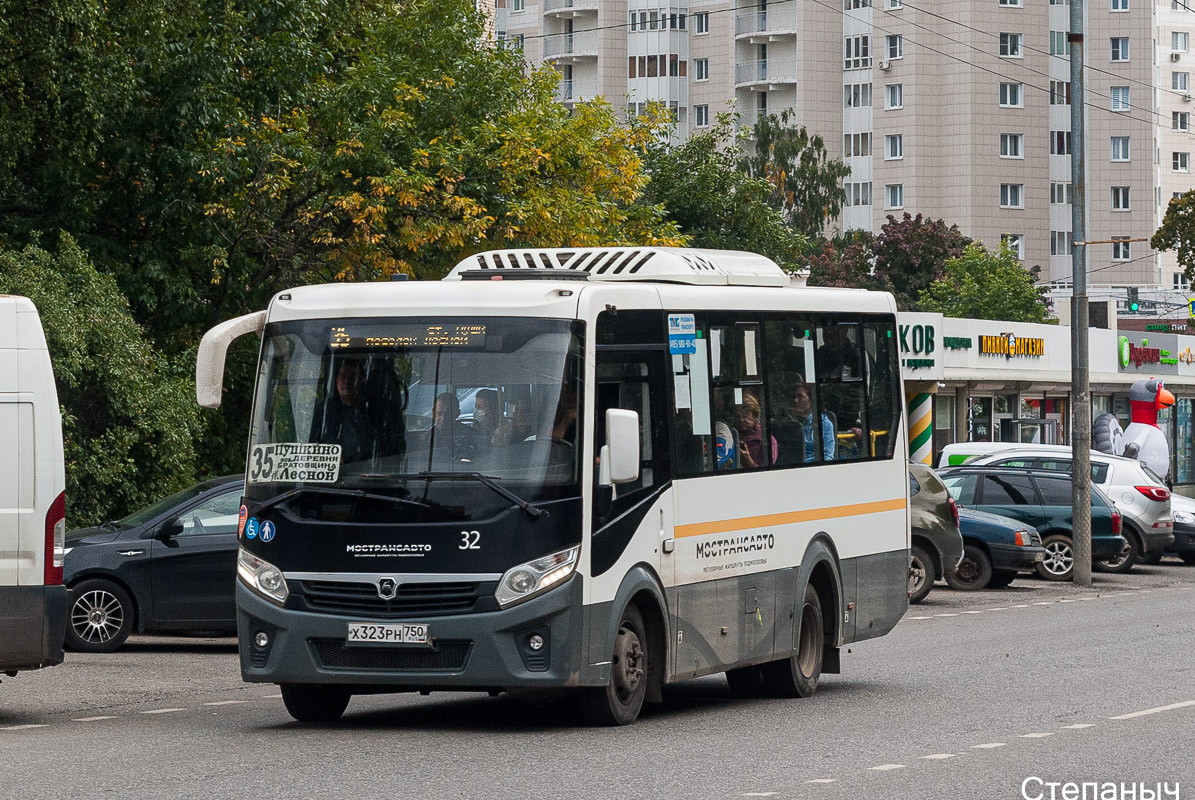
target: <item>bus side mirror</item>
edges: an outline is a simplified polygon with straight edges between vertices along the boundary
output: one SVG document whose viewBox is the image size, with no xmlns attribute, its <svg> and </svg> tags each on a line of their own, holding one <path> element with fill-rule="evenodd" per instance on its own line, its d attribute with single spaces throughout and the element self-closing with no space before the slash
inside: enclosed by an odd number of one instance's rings
<svg viewBox="0 0 1195 800">
<path fill-rule="evenodd" d="M 196 362 L 196 396 L 198 404 L 203 407 L 216 408 L 221 405 L 225 360 L 227 352 L 234 341 L 245 334 L 253 332 L 261 334 L 264 330 L 267 311 L 263 310 L 229 320 L 217 325 L 205 333 L 201 341 Z"/>
<path fill-rule="evenodd" d="M 611 484 L 627 483 L 638 479 L 640 468 L 640 441 L 639 418 L 637 412 L 620 409 L 609 409 L 606 413 L 606 444 L 602 452 L 601 476 Z"/>
</svg>

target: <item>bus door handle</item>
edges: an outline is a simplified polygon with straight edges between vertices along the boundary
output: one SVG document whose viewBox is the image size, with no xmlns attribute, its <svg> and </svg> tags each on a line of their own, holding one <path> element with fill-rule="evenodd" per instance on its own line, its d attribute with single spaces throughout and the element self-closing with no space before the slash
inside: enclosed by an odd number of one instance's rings
<svg viewBox="0 0 1195 800">
<path fill-rule="evenodd" d="M 664 516 L 664 512 L 662 508 L 659 513 L 660 522 L 659 527 L 660 535 L 662 539 L 662 548 L 664 553 L 669 554 L 674 552 L 675 548 L 675 539 L 671 532 L 665 533 Z"/>
<path fill-rule="evenodd" d="M 663 540 L 663 545 L 662 543 L 664 553 L 669 554 L 674 552 L 675 548 L 675 539 L 670 537 Z"/>
</svg>

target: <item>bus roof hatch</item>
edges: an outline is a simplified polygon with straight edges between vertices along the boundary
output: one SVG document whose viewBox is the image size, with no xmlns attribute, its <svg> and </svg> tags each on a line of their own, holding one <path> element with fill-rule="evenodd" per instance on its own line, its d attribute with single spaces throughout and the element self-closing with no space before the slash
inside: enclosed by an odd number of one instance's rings
<svg viewBox="0 0 1195 800">
<path fill-rule="evenodd" d="M 590 281 L 648 281 L 706 285 L 789 286 L 790 278 L 774 261 L 756 254 L 738 251 L 659 247 L 595 247 L 589 248 L 517 249 L 487 251 L 464 259 L 443 280 L 462 280 L 467 272 L 475 280 L 477 270 L 493 271 L 496 278 L 504 271 L 525 270 L 556 270 L 572 275 L 583 273 Z"/>
</svg>

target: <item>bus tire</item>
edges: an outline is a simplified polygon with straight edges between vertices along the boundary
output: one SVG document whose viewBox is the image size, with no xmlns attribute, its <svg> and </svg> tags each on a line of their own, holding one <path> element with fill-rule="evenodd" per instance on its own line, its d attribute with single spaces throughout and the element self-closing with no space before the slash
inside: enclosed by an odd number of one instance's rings
<svg viewBox="0 0 1195 800">
<path fill-rule="evenodd" d="M 641 710 L 645 699 L 648 680 L 649 643 L 643 618 L 637 606 L 632 603 L 623 611 L 615 636 L 611 660 L 611 677 L 606 686 L 581 689 L 578 699 L 578 709 L 582 717 L 591 724 L 607 726 L 622 726 L 634 722 Z"/>
<path fill-rule="evenodd" d="M 347 708 L 352 695 L 349 689 L 336 685 L 281 684 L 280 688 L 285 707 L 294 719 L 303 722 L 330 722 L 339 719 Z"/>
<path fill-rule="evenodd" d="M 813 585 L 806 585 L 800 618 L 800 625 L 796 652 L 789 657 L 764 664 L 762 669 L 765 684 L 770 694 L 782 697 L 810 697 L 816 692 L 820 680 L 825 652 L 824 616 L 820 597 Z"/>
</svg>

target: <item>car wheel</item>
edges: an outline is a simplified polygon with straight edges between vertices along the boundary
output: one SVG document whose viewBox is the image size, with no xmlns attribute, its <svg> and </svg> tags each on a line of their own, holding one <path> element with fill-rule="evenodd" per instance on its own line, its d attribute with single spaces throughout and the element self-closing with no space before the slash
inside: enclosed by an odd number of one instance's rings
<svg viewBox="0 0 1195 800">
<path fill-rule="evenodd" d="M 992 576 L 992 565 L 990 559 L 982 549 L 974 545 L 965 545 L 962 557 L 954 574 L 947 573 L 945 579 L 948 585 L 953 589 L 961 591 L 973 591 L 980 590 L 988 586 Z"/>
<path fill-rule="evenodd" d="M 1003 570 L 993 571 L 993 572 L 988 584 L 988 589 L 998 589 L 1005 588 L 1011 584 L 1018 574 L 1016 571 Z"/>
<path fill-rule="evenodd" d="M 66 644 L 75 652 L 101 653 L 114 651 L 124 643 L 132 631 L 134 616 L 133 604 L 127 592 L 115 583 L 102 579 L 91 579 L 80 582 L 71 588 L 68 623 L 66 630 Z"/>
<path fill-rule="evenodd" d="M 592 724 L 612 726 L 630 724 L 638 717 L 645 699 L 649 659 L 648 641 L 642 616 L 636 605 L 629 605 L 623 613 L 616 633 L 611 661 L 611 679 L 605 687 L 594 687 L 581 690 L 578 706 L 583 717 Z"/>
<path fill-rule="evenodd" d="M 817 691 L 823 666 L 825 648 L 824 629 L 824 616 L 819 595 L 812 585 L 806 585 L 800 617 L 800 626 L 796 652 L 789 657 L 764 664 L 762 670 L 765 685 L 769 694 L 782 697 L 810 697 Z"/>
<path fill-rule="evenodd" d="M 1035 568 L 1038 575 L 1046 580 L 1058 582 L 1071 580 L 1074 566 L 1074 556 L 1071 538 L 1061 534 L 1052 534 L 1043 538 L 1043 547 L 1047 550 L 1045 559 L 1037 564 Z"/>
<path fill-rule="evenodd" d="M 1113 558 L 1100 560 L 1093 562 L 1093 569 L 1102 573 L 1108 573 L 1123 574 L 1129 572 L 1136 563 L 1140 552 L 1135 535 L 1126 531 L 1125 535 L 1126 543 L 1120 554 Z"/>
<path fill-rule="evenodd" d="M 923 601 L 930 591 L 935 580 L 935 570 L 933 562 L 928 553 L 918 545 L 913 545 L 910 549 L 909 600 L 910 604 L 917 604 Z"/>
<path fill-rule="evenodd" d="M 293 718 L 302 722 L 330 722 L 341 718 L 351 699 L 351 691 L 345 687 L 334 685 L 281 684 L 280 688 L 285 707 Z"/>
<path fill-rule="evenodd" d="M 762 670 L 759 665 L 727 670 L 726 677 L 731 693 L 737 697 L 744 698 L 756 698 L 764 696 L 766 692 L 766 688 Z"/>
</svg>

